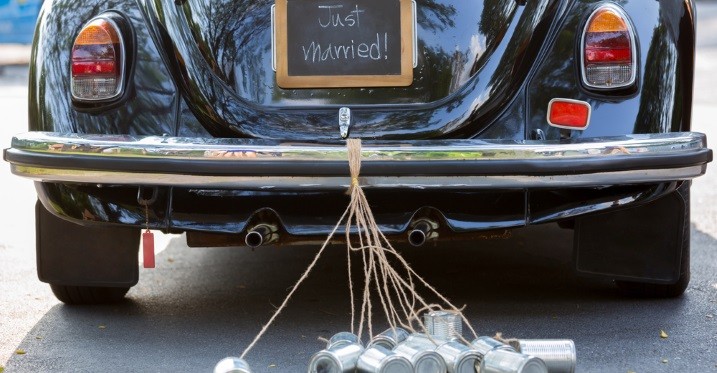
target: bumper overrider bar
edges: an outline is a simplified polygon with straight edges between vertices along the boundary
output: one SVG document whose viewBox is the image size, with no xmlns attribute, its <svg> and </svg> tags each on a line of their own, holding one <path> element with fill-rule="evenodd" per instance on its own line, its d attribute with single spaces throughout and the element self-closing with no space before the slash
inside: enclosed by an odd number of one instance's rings
<svg viewBox="0 0 717 373">
<path fill-rule="evenodd" d="M 707 163 L 712 160 L 712 151 L 707 148 L 705 134 L 687 132 L 681 133 L 634 135 L 561 141 L 520 141 L 450 140 L 364 142 L 360 183 L 366 188 L 532 188 L 575 187 L 661 182 L 692 179 L 705 173 Z M 122 135 L 92 135 L 31 132 L 13 137 L 11 148 L 5 150 L 4 159 L 10 163 L 13 174 L 44 182 L 166 186 L 263 190 L 280 189 L 331 189 L 348 188 L 350 181 L 345 143 L 300 143 L 265 140 L 235 139 L 209 139 L 166 137 L 141 137 Z"/>
</svg>

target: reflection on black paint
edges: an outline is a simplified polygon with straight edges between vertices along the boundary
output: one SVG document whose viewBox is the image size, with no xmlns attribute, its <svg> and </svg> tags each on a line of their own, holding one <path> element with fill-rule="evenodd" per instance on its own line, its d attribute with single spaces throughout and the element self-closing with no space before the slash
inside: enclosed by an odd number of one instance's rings
<svg viewBox="0 0 717 373">
<path fill-rule="evenodd" d="M 39 47 L 42 51 L 42 58 L 36 59 L 31 69 L 30 79 L 35 81 L 30 97 L 31 129 L 65 132 L 159 135 L 176 133 L 176 123 L 174 119 L 176 98 L 174 83 L 155 49 L 141 15 L 132 3 L 117 1 L 113 2 L 55 1 L 52 5 L 53 12 L 42 14 Z M 128 17 L 137 35 L 137 61 L 132 82 L 129 86 L 130 96 L 126 103 L 114 109 L 92 114 L 75 109 L 71 103 L 69 54 L 76 35 L 84 24 L 95 16 L 111 9 L 119 11 Z"/>
<path fill-rule="evenodd" d="M 638 80 L 635 86 L 628 89 L 609 92 L 590 90 L 582 86 L 576 45 L 586 17 L 602 1 L 593 0 L 574 4 L 562 30 L 548 54 L 554 57 L 543 61 L 528 91 L 529 113 L 526 134 L 535 129 L 542 129 L 550 140 L 560 138 L 560 130 L 548 126 L 546 119 L 548 102 L 553 97 L 564 97 L 588 101 L 593 107 L 591 124 L 586 131 L 570 131 L 570 137 L 614 136 L 623 134 L 678 131 L 689 122 L 690 110 L 683 109 L 690 106 L 692 101 L 691 82 L 693 73 L 694 31 L 691 16 L 685 10 L 686 2 L 658 1 L 644 2 L 623 0 L 619 2 L 630 15 L 638 34 Z"/>
<path fill-rule="evenodd" d="M 428 30 L 439 31 L 445 30 L 447 28 L 456 26 L 453 18 L 456 14 L 456 8 L 450 4 L 442 4 L 435 0 L 417 0 L 417 20 L 420 27 Z M 471 4 L 475 6 L 479 6 L 479 4 Z"/>
<path fill-rule="evenodd" d="M 654 31 L 650 48 L 646 59 L 656 61 L 651 68 L 644 72 L 644 84 L 640 102 L 640 110 L 636 122 L 637 130 L 643 133 L 654 132 L 666 132 L 671 129 L 672 115 L 675 104 L 675 83 L 677 72 L 677 54 L 675 48 L 664 38 L 665 26 L 657 26 Z"/>
<path fill-rule="evenodd" d="M 271 67 L 270 10 L 273 1 L 192 0 L 179 7 L 171 0 L 107 1 L 94 0 L 82 2 L 61 0 L 52 2 L 52 13 L 42 12 L 38 45 L 43 54 L 31 65 L 30 117 L 32 129 L 65 132 L 150 134 L 236 136 L 303 140 L 338 139 L 337 107 L 352 106 L 354 117 L 352 135 L 372 139 L 458 137 L 472 137 L 487 129 L 498 116 L 518 123 L 521 114 L 500 114 L 510 104 L 516 101 L 555 15 L 564 3 L 559 0 L 535 0 L 518 6 L 514 0 L 488 0 L 473 2 L 454 0 L 418 0 L 419 63 L 412 86 L 405 88 L 351 89 L 307 89 L 285 90 L 276 87 Z M 605 101 L 581 88 L 575 62 L 576 31 L 599 0 L 573 3 L 563 26 L 531 86 L 527 103 L 528 129 L 543 128 L 551 139 L 559 134 L 545 126 L 545 108 L 550 97 L 572 97 L 592 102 L 596 119 L 620 108 L 624 126 L 618 130 L 624 133 L 635 127 L 638 132 L 676 130 L 688 118 L 691 89 L 682 81 L 692 73 L 688 54 L 694 40 L 680 40 L 693 30 L 681 2 L 661 1 L 648 3 L 620 0 L 643 30 L 662 21 L 665 28 L 655 28 L 652 39 L 642 34 L 642 44 L 653 42 L 641 61 L 643 94 L 638 91 L 624 95 L 625 99 L 639 102 L 639 118 L 636 105 Z M 69 86 L 69 52 L 75 35 L 88 19 L 108 9 L 118 9 L 130 19 L 137 35 L 137 61 L 127 104 L 95 115 L 72 109 Z M 639 7 L 648 7 L 650 12 L 635 12 Z M 506 132 L 489 130 L 493 135 Z M 650 19 L 657 13 L 662 19 Z"/>
<path fill-rule="evenodd" d="M 164 1 L 151 10 L 166 29 L 167 54 L 179 56 L 175 69 L 181 75 L 184 92 L 191 103 L 191 108 L 210 133 L 216 136 L 251 136 L 267 138 L 322 139 L 337 139 L 337 107 L 352 106 L 354 117 L 352 135 L 368 138 L 426 138 L 444 136 L 471 136 L 490 123 L 491 116 L 516 93 L 524 77 L 524 60 L 540 46 L 546 27 L 536 34 L 540 22 L 547 24 L 559 2 L 544 0 L 533 2 L 518 14 L 514 0 L 489 0 L 478 2 L 418 0 L 419 65 L 414 71 L 414 84 L 405 88 L 297 89 L 285 90 L 277 87 L 271 65 L 270 0 L 239 2 L 224 0 L 193 0 L 179 7 Z"/>
<path fill-rule="evenodd" d="M 119 223 L 138 226 L 146 225 L 145 209 L 136 202 L 137 189 L 130 187 L 113 187 L 97 188 L 93 186 L 71 185 L 66 185 L 50 183 L 41 183 L 38 191 L 59 214 L 73 219 L 86 221 Z M 149 208 L 149 216 L 150 226 L 154 228 L 166 228 L 166 211 L 164 207 L 167 203 L 167 194 L 165 189 L 159 189 L 157 203 Z"/>
<path fill-rule="evenodd" d="M 644 30 L 640 42 L 650 47 L 640 59 L 640 90 L 606 98 L 581 87 L 576 62 L 576 38 L 585 18 L 601 0 L 574 1 L 544 60 L 534 61 L 562 0 L 534 0 L 517 7 L 515 0 L 488 0 L 472 2 L 461 0 L 418 0 L 419 52 L 415 83 L 406 88 L 310 90 L 283 90 L 276 87 L 270 66 L 271 54 L 269 11 L 273 0 L 192 0 L 179 7 L 171 0 L 105 1 L 58 0 L 47 4 L 41 13 L 36 51 L 40 51 L 30 68 L 30 129 L 47 131 L 149 135 L 176 134 L 183 136 L 244 136 L 304 140 L 338 139 L 337 105 L 374 104 L 354 107 L 354 136 L 388 139 L 393 138 L 467 137 L 479 134 L 484 138 L 521 139 L 525 118 L 529 118 L 525 133 L 536 128 L 544 129 L 550 139 L 559 137 L 559 131 L 546 125 L 546 104 L 552 96 L 583 99 L 592 103 L 595 117 L 606 121 L 583 132 L 573 131 L 573 136 L 678 130 L 689 117 L 694 38 L 691 16 L 684 13 L 684 3 L 676 1 L 619 0 L 620 4 L 633 7 L 631 14 Z M 105 112 L 90 114 L 74 110 L 70 101 L 69 54 L 75 34 L 91 18 L 108 9 L 120 10 L 130 19 L 137 36 L 137 61 L 132 81 L 133 93 L 125 105 Z M 76 219 L 103 220 L 142 225 L 145 211 L 136 202 L 136 188 L 103 188 L 42 184 L 43 191 L 63 213 Z M 540 64 L 524 101 L 520 86 L 534 64 Z M 151 224 L 156 227 L 166 224 L 166 210 L 150 210 Z M 500 118 L 498 125 L 489 126 L 495 118 Z M 277 105 L 299 106 L 296 110 Z M 148 23 L 159 25 L 152 30 Z"/>
<path fill-rule="evenodd" d="M 694 41 L 694 34 L 690 32 L 691 28 L 691 21 L 682 4 L 671 2 L 663 1 L 659 14 L 661 22 L 654 30 L 645 59 L 649 65 L 644 67 L 644 84 L 640 101 L 640 111 L 636 121 L 636 133 L 665 132 L 682 130 L 682 126 L 689 122 L 691 97 L 692 92 L 691 87 L 685 87 L 686 83 L 691 85 Z M 682 79 L 689 75 L 689 82 Z M 681 30 L 682 26 L 689 29 Z M 685 73 L 686 66 L 689 70 Z"/>
</svg>

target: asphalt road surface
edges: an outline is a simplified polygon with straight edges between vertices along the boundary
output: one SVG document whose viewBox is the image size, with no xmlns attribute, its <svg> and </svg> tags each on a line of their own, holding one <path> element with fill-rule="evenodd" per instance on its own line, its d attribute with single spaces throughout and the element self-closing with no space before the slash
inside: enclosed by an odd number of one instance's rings
<svg viewBox="0 0 717 373">
<path fill-rule="evenodd" d="M 66 371 L 79 372 L 118 371 L 210 371 L 219 359 L 241 353 L 309 263 L 319 247 L 243 249 L 188 249 L 181 235 L 160 238 L 157 270 L 140 270 L 140 283 L 129 292 L 127 302 L 112 306 L 70 307 L 56 301 L 48 287 L 36 279 L 34 257 L 34 188 L 30 181 L 11 176 L 7 165 L 0 165 L 0 361 L 6 372 Z M 692 200 L 692 281 L 683 298 L 667 300 L 634 300 L 619 296 L 609 283 L 575 278 L 570 265 L 572 234 L 553 226 L 518 230 L 510 240 L 481 241 L 464 248 L 428 247 L 406 253 L 414 268 L 458 305 L 467 305 L 467 314 L 481 335 L 502 331 L 505 335 L 526 338 L 571 338 L 577 344 L 579 372 L 717 372 L 717 187 L 713 164 L 706 175 L 694 182 Z M 326 254 L 277 322 L 247 357 L 255 372 L 303 372 L 310 355 L 322 347 L 317 339 L 347 329 L 349 322 L 344 248 L 335 246 Z M 717 5 L 700 2 L 698 10 L 698 48 L 693 130 L 707 132 L 713 146 L 717 138 L 717 95 Z M 0 143 L 6 148 L 12 134 L 26 130 L 26 68 L 6 68 L 0 78 Z"/>
</svg>

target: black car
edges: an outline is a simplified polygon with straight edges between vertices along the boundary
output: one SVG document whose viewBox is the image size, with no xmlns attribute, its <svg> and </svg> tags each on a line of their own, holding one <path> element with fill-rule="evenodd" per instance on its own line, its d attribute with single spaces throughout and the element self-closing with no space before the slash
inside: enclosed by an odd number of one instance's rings
<svg viewBox="0 0 717 373">
<path fill-rule="evenodd" d="M 39 201 L 36 207 L 38 274 L 65 303 L 97 303 L 119 300 L 138 280 L 137 256 L 141 230 L 148 228 L 174 233 L 186 232 L 188 246 L 290 245 L 320 240 L 330 232 L 349 200 L 345 193 L 350 184 L 345 138 L 363 139 L 361 181 L 382 231 L 393 240 L 419 245 L 429 240 L 462 239 L 503 234 L 513 228 L 554 222 L 574 231 L 574 262 L 578 273 L 612 278 L 628 294 L 675 297 L 684 291 L 690 278 L 690 180 L 703 174 L 713 155 L 703 134 L 690 132 L 695 44 L 695 10 L 692 0 L 156 0 L 47 0 L 39 16 L 30 67 L 29 132 L 16 136 L 3 155 L 15 174 L 35 180 Z"/>
</svg>

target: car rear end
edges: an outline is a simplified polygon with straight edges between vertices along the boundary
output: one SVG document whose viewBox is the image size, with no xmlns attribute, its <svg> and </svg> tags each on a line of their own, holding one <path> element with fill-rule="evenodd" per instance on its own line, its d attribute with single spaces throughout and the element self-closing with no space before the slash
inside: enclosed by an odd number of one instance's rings
<svg viewBox="0 0 717 373">
<path fill-rule="evenodd" d="M 328 234 L 343 210 L 350 182 L 344 137 L 362 138 L 364 160 L 361 177 L 380 227 L 395 239 L 423 245 L 428 239 L 497 237 L 512 228 L 554 222 L 576 229 L 576 267 L 581 272 L 631 282 L 683 286 L 689 247 L 688 181 L 703 174 L 712 156 L 703 134 L 690 132 L 694 57 L 694 9 L 690 1 L 395 1 L 399 15 L 391 22 L 370 23 L 372 12 L 387 5 L 364 1 L 46 2 L 38 24 L 31 74 L 30 131 L 15 138 L 5 156 L 16 174 L 35 179 L 42 206 L 54 215 L 84 226 L 148 227 L 170 232 L 186 232 L 190 247 L 305 243 Z M 317 8 L 310 19 L 285 4 Z M 296 36 L 312 26 L 322 32 L 319 36 Z M 312 62 L 317 69 L 289 67 L 293 62 Z M 351 29 L 361 22 L 370 32 L 357 34 Z M 399 57 L 397 72 L 385 61 Z M 39 270 L 54 275 L 51 263 Z"/>
</svg>

